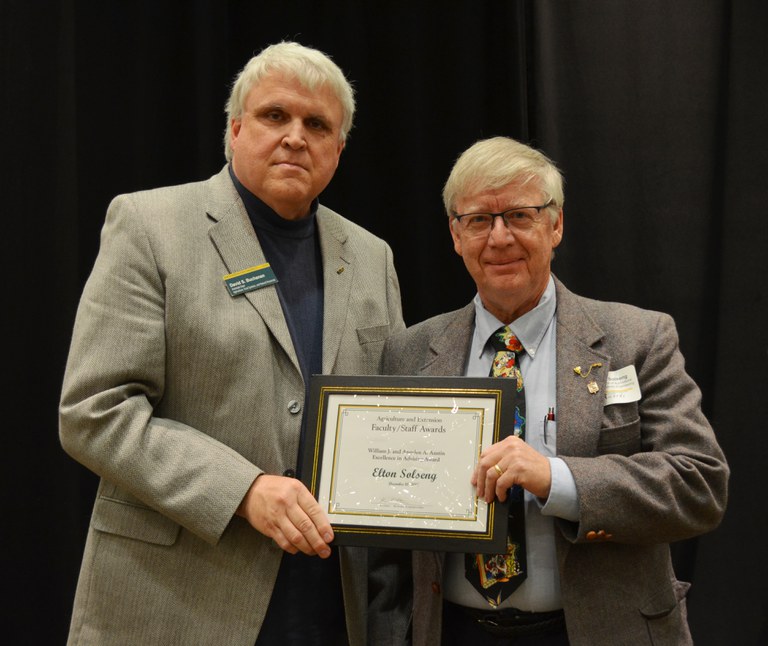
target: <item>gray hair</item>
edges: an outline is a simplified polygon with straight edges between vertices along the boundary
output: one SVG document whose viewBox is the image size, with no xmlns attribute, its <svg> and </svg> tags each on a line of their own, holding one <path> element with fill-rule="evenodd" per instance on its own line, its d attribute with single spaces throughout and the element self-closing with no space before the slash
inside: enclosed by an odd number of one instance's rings
<svg viewBox="0 0 768 646">
<path fill-rule="evenodd" d="M 241 118 L 247 97 L 251 91 L 264 77 L 273 72 L 281 73 L 298 80 L 300 84 L 310 90 L 322 85 L 327 87 L 335 94 L 342 107 L 342 119 L 340 141 L 345 141 L 352 126 L 355 109 L 354 90 L 342 71 L 327 55 L 320 51 L 292 42 L 285 41 L 265 47 L 260 53 L 250 59 L 235 79 L 226 106 L 227 121 L 224 142 L 226 160 L 231 161 L 232 151 L 230 142 L 231 132 L 231 122 Z"/>
<path fill-rule="evenodd" d="M 553 201 L 549 212 L 554 223 L 557 219 L 559 210 L 564 204 L 563 177 L 555 164 L 541 152 L 511 138 L 501 136 L 478 141 L 462 153 L 455 163 L 443 189 L 443 202 L 448 216 L 455 215 L 455 204 L 459 198 L 472 192 L 502 188 L 514 182 L 536 182 L 543 192 L 545 202 Z"/>
</svg>

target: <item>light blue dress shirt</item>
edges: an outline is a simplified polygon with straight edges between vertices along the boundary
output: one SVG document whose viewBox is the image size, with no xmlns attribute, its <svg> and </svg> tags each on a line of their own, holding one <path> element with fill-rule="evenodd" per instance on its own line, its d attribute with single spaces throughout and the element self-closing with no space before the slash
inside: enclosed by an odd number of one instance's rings
<svg viewBox="0 0 768 646">
<path fill-rule="evenodd" d="M 557 419 L 546 423 L 546 439 L 544 420 L 549 409 L 556 406 L 556 295 L 552 277 L 536 307 L 511 323 L 510 327 L 526 351 L 518 360 L 524 381 L 527 420 L 525 434 L 525 441 L 550 460 L 552 483 L 549 497 L 545 502 L 526 491 L 525 502 L 528 573 L 526 581 L 501 604 L 500 608 L 513 607 L 528 611 L 544 612 L 562 607 L 554 537 L 554 516 L 573 521 L 578 520 L 578 496 L 573 476 L 564 461 L 556 457 Z M 474 333 L 465 375 L 472 377 L 488 377 L 495 352 L 488 342 L 494 332 L 505 325 L 485 309 L 478 294 L 474 300 L 476 315 Z M 444 595 L 447 600 L 461 605 L 489 610 L 489 605 L 465 578 L 464 554 L 452 553 L 447 555 L 444 582 Z"/>
</svg>

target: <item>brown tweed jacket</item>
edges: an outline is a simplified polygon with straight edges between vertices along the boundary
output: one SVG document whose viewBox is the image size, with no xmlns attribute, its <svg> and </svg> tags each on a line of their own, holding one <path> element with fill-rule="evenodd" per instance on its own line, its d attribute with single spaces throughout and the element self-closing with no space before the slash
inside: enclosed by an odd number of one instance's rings
<svg viewBox="0 0 768 646">
<path fill-rule="evenodd" d="M 557 395 L 558 427 L 557 452 L 572 470 L 578 490 L 580 513 L 579 522 L 557 521 L 556 540 L 563 601 L 569 637 L 572 646 L 600 644 L 635 646 L 646 644 L 677 646 L 691 642 L 686 617 L 685 597 L 689 584 L 675 580 L 668 543 L 705 533 L 719 524 L 726 505 L 729 470 L 712 430 L 700 409 L 700 391 L 685 371 L 674 322 L 670 316 L 622 304 L 601 302 L 576 296 L 557 281 Z M 390 338 L 385 349 L 384 368 L 386 374 L 429 375 L 462 375 L 475 323 L 472 303 L 461 310 L 434 317 Z M 415 646 L 440 644 L 442 553 L 414 552 L 412 561 L 413 591 L 413 634 Z M 630 365 L 636 367 L 642 395 L 641 401 L 604 406 L 607 373 Z M 586 381 L 574 373 L 574 367 L 602 363 L 592 374 L 601 390 L 591 395 Z"/>
</svg>

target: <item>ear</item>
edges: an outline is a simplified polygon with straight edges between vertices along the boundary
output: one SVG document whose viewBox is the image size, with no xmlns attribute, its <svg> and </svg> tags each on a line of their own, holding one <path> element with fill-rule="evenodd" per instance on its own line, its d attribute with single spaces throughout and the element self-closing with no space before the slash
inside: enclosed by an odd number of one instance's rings
<svg viewBox="0 0 768 646">
<path fill-rule="evenodd" d="M 461 239 L 459 235 L 455 230 L 454 224 L 455 220 L 449 216 L 448 221 L 449 230 L 451 234 L 454 244 L 454 249 L 456 253 L 460 256 L 462 256 L 462 250 Z"/>
<path fill-rule="evenodd" d="M 239 119 L 231 119 L 230 124 L 230 147 L 234 148 L 237 139 L 243 122 Z"/>
<path fill-rule="evenodd" d="M 563 220 L 564 222 L 563 213 L 563 209 L 559 208 L 558 217 L 556 221 L 553 226 L 552 245 L 553 249 L 557 247 L 561 243 L 563 236 Z"/>
</svg>

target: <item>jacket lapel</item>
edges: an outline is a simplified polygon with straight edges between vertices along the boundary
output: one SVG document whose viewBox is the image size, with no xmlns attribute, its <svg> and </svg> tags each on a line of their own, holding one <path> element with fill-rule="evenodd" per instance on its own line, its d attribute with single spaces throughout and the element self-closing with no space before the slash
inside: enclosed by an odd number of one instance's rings
<svg viewBox="0 0 768 646">
<path fill-rule="evenodd" d="M 244 207 L 225 167 L 222 172 L 212 179 L 212 201 L 206 210 L 209 217 L 215 221 L 209 230 L 209 235 L 229 273 L 234 273 L 266 262 L 263 251 Z M 276 289 L 272 286 L 248 292 L 242 296 L 252 305 L 295 366 L 300 371 L 298 359 L 293 346 Z"/>
<path fill-rule="evenodd" d="M 601 350 L 604 332 L 583 307 L 576 296 L 568 290 L 555 278 L 557 293 L 557 346 L 556 351 L 557 373 L 558 455 L 596 455 L 597 435 L 593 430 L 601 428 L 607 378 L 611 365 L 611 357 Z M 430 343 L 430 355 L 415 373 L 429 375 L 463 375 L 474 327 L 474 303 L 470 303 L 458 311 L 449 324 L 433 337 Z M 584 374 L 594 363 L 602 366 L 593 368 L 588 377 L 584 378 L 573 371 L 579 365 Z M 598 388 L 597 392 L 591 394 L 589 384 L 594 381 Z"/>
<path fill-rule="evenodd" d="M 597 434 L 592 431 L 601 427 L 607 377 L 611 366 L 610 357 L 600 350 L 604 333 L 574 295 L 555 278 L 557 293 L 557 342 L 556 357 L 557 367 L 558 455 L 592 455 L 596 454 Z M 463 375 L 474 327 L 474 304 L 470 301 L 430 343 L 430 356 L 418 370 L 417 374 L 436 375 Z M 595 367 L 586 379 L 573 372 L 578 365 L 585 374 L 594 363 L 602 364 L 599 368 Z M 594 394 L 589 391 L 589 384 L 594 381 L 599 389 Z"/>
<path fill-rule="evenodd" d="M 474 303 L 470 302 L 467 306 L 458 311 L 456 315 L 438 336 L 433 337 L 430 343 L 431 356 L 419 370 L 419 374 L 434 375 L 463 375 L 464 373 L 474 327 L 475 312 Z"/>
<path fill-rule="evenodd" d="M 355 255 L 345 244 L 348 236 L 341 226 L 341 220 L 335 213 L 319 205 L 317 216 L 318 230 L 323 266 L 324 304 L 323 337 L 323 374 L 332 373 L 338 355 L 347 317 L 355 266 Z"/>
<path fill-rule="evenodd" d="M 607 376 L 611 368 L 610 357 L 597 349 L 605 334 L 578 301 L 556 278 L 557 300 L 557 409 L 558 413 L 557 450 L 558 455 L 592 455 L 596 454 L 597 435 L 593 430 L 601 428 Z M 582 377 L 574 371 L 578 366 L 584 375 L 592 368 L 588 376 Z M 599 388 L 596 392 L 589 391 L 592 382 Z M 601 364 L 598 368 L 592 364 Z"/>
</svg>

